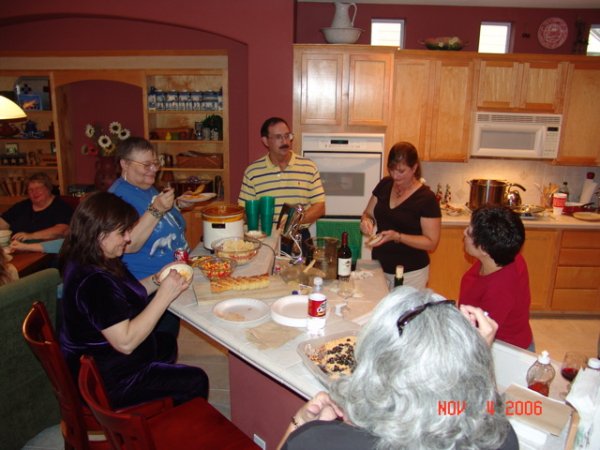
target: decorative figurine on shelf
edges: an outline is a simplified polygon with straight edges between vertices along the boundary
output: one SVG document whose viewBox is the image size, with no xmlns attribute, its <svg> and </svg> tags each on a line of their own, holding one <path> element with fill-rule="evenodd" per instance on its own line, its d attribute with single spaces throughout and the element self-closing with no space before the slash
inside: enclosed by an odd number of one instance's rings
<svg viewBox="0 0 600 450">
<path fill-rule="evenodd" d="M 44 132 L 38 131 L 36 122 L 32 121 L 33 120 L 28 120 L 21 126 L 22 130 L 22 138 L 44 138 Z"/>
<path fill-rule="evenodd" d="M 438 183 L 437 186 L 436 194 L 435 195 L 438 202 L 440 204 L 443 198 L 442 192 L 442 188 L 440 183 Z"/>
<path fill-rule="evenodd" d="M 442 204 L 449 204 L 451 201 L 451 192 L 450 185 L 448 184 L 446 184 L 446 188 Z"/>
</svg>

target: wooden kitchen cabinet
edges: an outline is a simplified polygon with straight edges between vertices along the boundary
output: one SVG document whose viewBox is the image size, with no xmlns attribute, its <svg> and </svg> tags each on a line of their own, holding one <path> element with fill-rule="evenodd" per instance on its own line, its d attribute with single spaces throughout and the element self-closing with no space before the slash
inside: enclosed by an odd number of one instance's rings
<svg viewBox="0 0 600 450">
<path fill-rule="evenodd" d="M 562 103 L 564 92 L 564 85 L 567 63 L 559 61 L 515 61 L 500 57 L 493 58 L 481 58 L 479 65 L 479 85 L 477 101 L 477 108 L 487 109 L 558 113 L 562 111 Z"/>
<path fill-rule="evenodd" d="M 552 289 L 556 262 L 557 246 L 560 234 L 558 230 L 538 229 L 533 229 L 527 228 L 525 242 L 522 250 L 522 254 L 527 264 L 529 277 L 529 282 L 531 298 L 531 304 L 530 309 L 533 311 L 542 311 L 548 309 L 550 296 Z"/>
<path fill-rule="evenodd" d="M 295 45 L 294 50 L 294 129 L 315 132 L 322 130 L 326 132 L 379 132 L 388 125 L 390 118 L 394 49 L 368 46 L 316 45 Z"/>
<path fill-rule="evenodd" d="M 400 52 L 396 58 L 394 74 L 394 97 L 392 142 L 407 141 L 415 145 L 424 161 L 464 161 L 468 159 L 473 111 L 474 64 L 471 58 L 442 58 L 430 57 L 424 58 L 404 57 Z"/>
<path fill-rule="evenodd" d="M 600 312 L 600 231 L 588 230 L 564 230 L 562 235 L 556 271 L 556 275 L 551 303 L 551 310 L 556 311 L 579 312 Z"/>
<path fill-rule="evenodd" d="M 569 65 L 568 77 L 560 147 L 557 163 L 567 165 L 600 166 L 600 129 L 599 125 L 600 111 L 600 62 L 574 62 Z"/>
<path fill-rule="evenodd" d="M 474 261 L 472 257 L 468 255 L 464 252 L 463 239 L 464 226 L 454 227 L 456 226 L 449 227 L 443 226 L 441 232 L 440 240 L 436 251 L 430 254 L 430 269 L 428 287 L 434 291 L 449 299 L 454 299 L 459 300 L 460 284 L 463 274 L 470 268 Z"/>
</svg>

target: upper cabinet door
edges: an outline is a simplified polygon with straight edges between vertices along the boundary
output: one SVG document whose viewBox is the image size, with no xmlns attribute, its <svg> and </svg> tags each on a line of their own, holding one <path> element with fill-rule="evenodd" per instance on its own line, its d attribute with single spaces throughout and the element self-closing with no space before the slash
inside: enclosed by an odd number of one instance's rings
<svg viewBox="0 0 600 450">
<path fill-rule="evenodd" d="M 560 113 L 562 108 L 566 64 L 556 61 L 538 61 L 522 62 L 506 60 L 483 59 L 480 63 L 479 88 L 478 94 L 477 107 L 483 109 L 511 110 L 541 112 Z"/>
<path fill-rule="evenodd" d="M 300 122 L 304 125 L 342 125 L 342 91 L 344 75 L 344 54 L 325 52 L 320 53 L 302 52 L 300 60 L 300 87 L 301 97 Z"/>
<path fill-rule="evenodd" d="M 433 116 L 430 143 L 427 154 L 428 160 L 447 161 L 466 161 L 468 157 L 472 125 L 473 111 L 474 63 L 469 60 L 441 60 L 436 63 L 436 72 L 433 99 Z"/>
<path fill-rule="evenodd" d="M 349 81 L 348 126 L 360 125 L 369 126 L 388 126 L 392 86 L 393 52 L 381 54 L 375 53 L 351 53 L 349 57 Z"/>
<path fill-rule="evenodd" d="M 596 62 L 588 63 L 570 63 L 568 78 L 562 129 L 561 143 L 557 162 L 561 164 L 600 166 L 600 63 Z"/>
<path fill-rule="evenodd" d="M 518 107 L 518 96 L 521 77 L 521 66 L 519 63 L 510 61 L 482 60 L 480 66 L 479 88 L 477 106 L 481 108 L 509 109 Z"/>
</svg>

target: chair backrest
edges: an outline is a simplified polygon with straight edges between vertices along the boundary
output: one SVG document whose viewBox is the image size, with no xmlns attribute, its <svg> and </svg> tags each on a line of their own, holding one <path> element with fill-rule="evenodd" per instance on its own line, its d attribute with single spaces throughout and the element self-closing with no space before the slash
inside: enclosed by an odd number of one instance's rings
<svg viewBox="0 0 600 450">
<path fill-rule="evenodd" d="M 81 394 L 102 427 L 115 449 L 126 450 L 156 450 L 150 430 L 144 416 L 125 412 L 116 412 L 112 410 L 100 375 L 92 356 L 82 355 L 78 384 Z"/>
<path fill-rule="evenodd" d="M 98 435 L 102 429 L 87 406 L 83 404 L 76 385 L 62 353 L 46 309 L 43 303 L 35 301 L 24 321 L 22 327 L 22 333 L 27 343 L 43 367 L 51 383 L 60 407 L 62 421 L 61 428 L 66 446 L 77 449 L 87 450 L 109 448 L 108 443 L 102 434 Z M 96 432 L 97 441 L 89 441 L 88 431 Z"/>
</svg>

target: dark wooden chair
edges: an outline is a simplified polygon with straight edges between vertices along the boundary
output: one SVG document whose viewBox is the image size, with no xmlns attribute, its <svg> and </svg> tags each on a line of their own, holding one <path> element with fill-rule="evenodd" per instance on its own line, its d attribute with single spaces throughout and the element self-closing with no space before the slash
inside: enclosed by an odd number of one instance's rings
<svg viewBox="0 0 600 450">
<path fill-rule="evenodd" d="M 84 399 L 104 429 L 115 450 L 160 450 L 164 449 L 209 450 L 222 450 L 255 449 L 259 448 L 240 430 L 202 398 L 196 398 L 175 407 L 171 402 L 164 402 L 164 407 L 153 416 L 147 410 L 141 415 L 133 406 L 130 410 L 115 411 L 111 407 L 94 360 L 89 356 L 82 356 L 79 378 L 79 389 Z"/>
<path fill-rule="evenodd" d="M 24 321 L 22 327 L 22 333 L 28 345 L 43 367 L 51 383 L 60 408 L 61 416 L 61 430 L 65 443 L 65 450 L 92 450 L 109 449 L 110 445 L 105 436 L 102 428 L 86 405 L 84 405 L 78 391 L 77 386 L 62 354 L 46 309 L 43 303 L 35 301 Z"/>
</svg>

